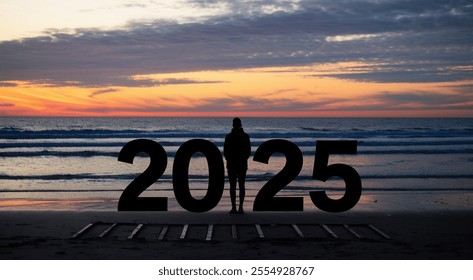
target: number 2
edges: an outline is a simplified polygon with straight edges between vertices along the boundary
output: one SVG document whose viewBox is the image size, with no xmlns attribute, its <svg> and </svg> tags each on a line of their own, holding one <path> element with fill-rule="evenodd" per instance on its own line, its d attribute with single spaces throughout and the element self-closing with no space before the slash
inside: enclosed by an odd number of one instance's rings
<svg viewBox="0 0 473 280">
<path fill-rule="evenodd" d="M 299 148 L 293 143 L 289 141 L 280 139 L 274 139 L 264 142 L 256 151 L 254 157 L 254 161 L 268 164 L 267 163 L 272 154 L 279 152 L 285 155 L 286 159 L 286 163 L 283 169 L 266 183 L 258 193 L 255 199 L 253 209 L 255 211 L 303 211 L 303 197 L 275 197 L 275 195 L 297 177 L 302 168 L 303 160 L 302 154 Z"/>
<path fill-rule="evenodd" d="M 158 143 L 151 140 L 143 139 L 138 139 L 129 142 L 123 147 L 118 156 L 118 161 L 124 162 L 132 164 L 134 159 L 138 153 L 143 152 L 148 154 L 150 158 L 150 162 L 148 168 L 131 182 L 123 192 L 118 203 L 118 211 L 167 211 L 167 197 L 138 197 L 140 194 L 161 177 L 165 170 L 167 165 L 167 155 L 163 147 Z"/>
</svg>

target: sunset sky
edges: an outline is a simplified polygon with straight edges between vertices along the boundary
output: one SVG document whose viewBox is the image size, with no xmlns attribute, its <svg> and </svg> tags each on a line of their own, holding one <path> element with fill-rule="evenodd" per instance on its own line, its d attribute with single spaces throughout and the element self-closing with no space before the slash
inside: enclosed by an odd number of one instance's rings
<svg viewBox="0 0 473 280">
<path fill-rule="evenodd" d="M 181 0 L 177 1 L 73 0 L 1 0 L 0 5 L 0 116 L 265 116 L 350 117 L 473 117 L 473 1 L 413 1 L 378 0 L 246 1 Z"/>
</svg>

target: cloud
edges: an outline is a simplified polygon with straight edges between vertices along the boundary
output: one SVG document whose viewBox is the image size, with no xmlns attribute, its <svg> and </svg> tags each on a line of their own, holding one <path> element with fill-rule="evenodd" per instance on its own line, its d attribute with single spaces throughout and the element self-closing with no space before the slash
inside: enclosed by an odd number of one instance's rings
<svg viewBox="0 0 473 280">
<path fill-rule="evenodd" d="M 17 85 L 16 83 L 10 82 L 0 82 L 0 87 L 16 87 Z"/>
<path fill-rule="evenodd" d="M 196 107 L 190 110 L 196 110 L 200 112 L 216 112 L 220 111 L 249 112 L 266 112 L 289 111 L 306 111 L 311 110 L 325 106 L 334 103 L 341 101 L 338 99 L 334 99 L 319 101 L 302 101 L 289 98 L 272 98 L 252 97 L 248 96 L 244 97 L 240 96 L 233 96 L 230 95 L 219 98 L 213 98 L 203 99 L 194 102 L 197 103 Z"/>
<path fill-rule="evenodd" d="M 349 109 L 356 110 L 407 110 L 411 109 L 418 110 L 473 110 L 473 93 L 445 94 L 434 92 L 426 92 L 422 91 L 412 92 L 391 92 L 387 91 L 374 95 L 364 96 L 363 99 L 367 105 L 362 104 L 354 106 Z M 376 103 L 376 107 L 372 105 Z"/>
<path fill-rule="evenodd" d="M 106 86 L 136 87 L 151 87 L 169 85 L 192 84 L 199 84 L 220 83 L 224 83 L 224 81 L 198 80 L 187 79 L 185 78 L 181 79 L 171 78 L 166 79 L 118 79 L 114 82 L 108 81 L 107 83 L 85 84 L 75 84 L 75 86 L 92 88 Z M 116 88 L 107 88 L 94 91 L 88 97 L 94 97 L 98 95 L 108 93 L 117 92 L 120 90 Z M 68 83 L 62 83 L 58 81 L 49 81 L 46 85 L 53 86 L 64 86 Z"/>
<path fill-rule="evenodd" d="M 405 83 L 444 82 L 461 81 L 470 80 L 473 74 L 473 67 L 469 67 L 469 62 L 457 62 L 455 67 L 448 62 L 430 61 L 414 61 L 386 60 L 381 63 L 376 62 L 372 63 L 368 63 L 360 65 L 356 64 L 335 69 L 322 70 L 318 73 L 313 75 L 306 75 L 306 77 L 331 77 L 341 79 L 354 80 L 366 82 L 387 83 Z"/>
<path fill-rule="evenodd" d="M 67 87 L 98 88 L 115 86 L 116 87 L 152 87 L 168 85 L 191 84 L 225 83 L 225 81 L 209 80 L 196 80 L 184 78 L 180 79 L 171 78 L 167 79 L 156 79 L 125 77 L 114 77 L 105 75 L 99 76 L 92 76 L 88 73 L 84 74 L 78 74 L 75 78 L 79 80 L 67 80 L 60 77 L 43 79 L 32 79 L 20 84 L 22 87 L 26 87 L 34 85 L 39 85 L 43 87 Z M 11 87 L 19 86 L 19 84 L 10 82 L 0 82 L 0 86 Z"/>
<path fill-rule="evenodd" d="M 163 105 L 158 104 L 145 106 L 133 107 L 104 107 L 78 108 L 68 108 L 69 111 L 77 111 L 95 113 L 109 113 L 113 112 L 140 113 L 161 113 L 178 112 L 201 113 L 224 112 L 238 112 L 242 113 L 267 112 L 280 112 L 284 111 L 299 112 L 320 110 L 324 110 L 327 105 L 335 106 L 338 103 L 346 101 L 346 99 L 330 98 L 317 101 L 300 101 L 289 98 L 270 98 L 246 96 L 235 96 L 222 94 L 222 97 L 214 98 L 207 98 L 193 99 L 189 98 L 185 100 L 169 98 L 159 98 Z"/>
<path fill-rule="evenodd" d="M 209 114 L 216 113 L 226 113 L 253 114 L 257 112 L 261 114 L 274 114 L 280 112 L 291 112 L 299 114 L 307 113 L 307 115 L 320 114 L 324 112 L 335 112 L 406 111 L 427 111 L 460 110 L 469 111 L 473 110 L 473 93 L 469 91 L 464 91 L 460 86 L 458 92 L 442 93 L 431 91 L 422 91 L 402 92 L 386 91 L 376 94 L 370 94 L 354 97 L 338 97 L 310 94 L 317 99 L 312 100 L 272 96 L 268 98 L 265 94 L 258 96 L 240 96 L 225 94 L 212 98 L 157 97 L 143 105 L 122 106 L 72 107 L 63 109 L 69 112 L 87 112 L 93 114 L 134 114 L 175 113 L 179 112 L 192 114 L 199 113 Z"/>
<path fill-rule="evenodd" d="M 161 79 L 153 80 L 155 83 L 155 85 L 170 85 L 189 84 L 208 84 L 221 83 L 225 83 L 225 81 L 209 80 L 196 80 L 184 78 L 179 78 L 181 79 L 175 78 L 168 78 L 166 79 Z"/>
<path fill-rule="evenodd" d="M 390 104 L 396 104 L 396 106 L 401 106 L 404 104 L 416 104 L 426 106 L 449 106 L 457 104 L 463 104 L 471 101 L 472 96 L 464 95 L 449 95 L 445 94 L 424 92 L 410 93 L 391 93 L 387 92 L 376 96 L 378 97 L 375 97 Z"/>
<path fill-rule="evenodd" d="M 128 77 L 143 74 L 281 66 L 305 65 L 346 61 L 357 61 L 383 63 L 403 62 L 394 69 L 388 67 L 362 73 L 344 74 L 335 77 L 385 82 L 394 81 L 399 82 L 452 81 L 468 79 L 472 71 L 458 68 L 473 65 L 473 36 L 473 6 L 463 1 L 418 0 L 414 5 L 411 1 L 322 1 L 225 1 L 217 4 L 227 6 L 228 14 L 207 17 L 198 22 L 180 23 L 165 21 L 132 22 L 122 29 L 113 30 L 85 29 L 51 31 L 43 36 L 15 41 L 0 42 L 0 81 L 44 81 L 53 85 L 75 84 L 82 87 L 155 86 L 161 84 L 151 80 L 135 80 Z M 216 5 L 215 1 L 190 1 L 194 5 Z"/>
<path fill-rule="evenodd" d="M 108 89 L 97 90 L 93 92 L 88 96 L 92 98 L 98 95 L 102 94 L 116 92 L 120 90 L 113 88 L 106 88 Z"/>
<path fill-rule="evenodd" d="M 0 103 L 0 107 L 11 107 L 15 106 L 15 104 L 9 103 Z"/>
<path fill-rule="evenodd" d="M 432 69 L 422 69 L 419 64 L 417 69 L 408 68 L 396 71 L 380 69 L 372 72 L 356 73 L 330 74 L 314 75 L 318 77 L 325 76 L 342 79 L 355 80 L 367 82 L 388 83 L 399 83 L 397 82 L 406 83 L 439 82 L 446 82 L 468 80 L 473 76 L 473 71 L 450 71 L 443 69 L 437 69 L 433 66 L 429 67 Z"/>
<path fill-rule="evenodd" d="M 128 4 L 123 4 L 122 7 L 127 8 L 146 8 L 149 6 L 143 3 L 126 3 Z"/>
</svg>

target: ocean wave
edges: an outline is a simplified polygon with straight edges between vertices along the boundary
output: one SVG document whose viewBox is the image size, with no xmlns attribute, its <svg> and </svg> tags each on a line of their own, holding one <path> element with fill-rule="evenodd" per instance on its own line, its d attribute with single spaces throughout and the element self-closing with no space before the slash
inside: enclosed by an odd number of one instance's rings
<svg viewBox="0 0 473 280">
<path fill-rule="evenodd" d="M 25 151 L 4 152 L 0 152 L 0 157 L 6 158 L 11 157 L 25 157 L 29 158 L 34 157 L 95 157 L 99 156 L 112 157 L 118 157 L 119 152 L 89 151 L 54 151 L 44 150 L 42 151 L 31 151 L 23 152 Z M 137 156 L 147 156 L 140 154 Z"/>
<path fill-rule="evenodd" d="M 69 142 L 63 141 L 59 142 L 57 141 L 52 142 L 48 141 L 20 142 L 10 142 L 0 143 L 0 149 L 17 148 L 63 148 L 100 147 L 123 147 L 126 143 L 126 141 L 120 142 L 102 142 L 99 140 L 91 141 Z M 396 147 L 419 146 L 441 146 L 464 145 L 473 145 L 473 138 L 469 139 L 463 139 L 459 140 L 455 139 L 447 140 L 429 140 L 427 141 L 423 140 L 399 141 L 400 140 L 392 141 L 376 141 L 364 140 L 358 141 L 358 147 Z M 169 146 L 179 146 L 190 139 L 184 139 L 176 141 L 156 141 L 164 147 Z M 301 141 L 289 139 L 288 140 L 293 142 L 300 147 L 315 147 L 317 140 L 309 141 Z M 208 139 L 214 144 L 222 148 L 224 144 L 223 140 Z M 252 144 L 253 147 L 258 147 L 267 140 L 261 140 L 261 141 L 253 139 Z"/>
<path fill-rule="evenodd" d="M 0 180 L 45 180 L 49 181 L 60 180 L 132 180 L 137 177 L 141 173 L 125 174 L 97 174 L 86 173 L 82 174 L 61 174 L 39 175 L 10 175 L 0 174 Z M 391 174 L 387 175 L 379 174 L 374 174 L 370 175 L 364 175 L 360 177 L 363 179 L 439 179 L 473 179 L 473 174 Z M 276 174 L 268 173 L 264 174 L 248 174 L 245 181 L 252 182 L 266 181 L 272 178 Z M 202 175 L 189 175 L 189 180 L 198 181 L 204 181 L 208 180 L 208 174 Z M 303 181 L 314 180 L 312 176 L 304 175 L 299 175 L 294 181 Z M 168 174 L 164 174 L 157 180 L 160 181 L 168 182 L 172 181 L 172 175 Z"/>
<path fill-rule="evenodd" d="M 456 188 L 434 187 L 421 188 L 403 187 L 396 188 L 388 187 L 384 188 L 380 187 L 364 187 L 363 190 L 365 192 L 369 191 L 392 192 L 397 192 L 395 191 L 404 192 L 420 192 L 441 191 L 443 192 L 448 191 L 472 191 L 473 187 Z M 285 189 L 295 191 L 313 191 L 322 190 L 343 191 L 338 188 L 332 187 L 328 187 L 320 188 L 316 187 L 310 188 L 312 187 L 296 186 L 287 186 Z"/>
<path fill-rule="evenodd" d="M 181 138 L 185 139 L 200 138 L 216 138 L 224 139 L 229 131 L 192 131 L 180 129 L 146 130 L 125 129 L 121 130 L 105 129 L 75 129 L 59 130 L 55 129 L 45 130 L 27 130 L 7 128 L 1 128 L 0 139 L 9 140 L 55 139 L 85 139 L 138 138 Z M 424 129 L 420 130 L 384 129 L 367 130 L 355 128 L 357 129 L 340 130 L 334 129 L 301 127 L 292 131 L 247 131 L 252 139 L 265 138 L 282 138 L 286 139 L 295 138 L 331 138 L 358 139 L 377 138 L 382 137 L 388 139 L 395 139 L 404 138 L 408 139 L 417 138 L 444 138 L 467 137 L 473 137 L 470 129 Z"/>
<path fill-rule="evenodd" d="M 0 193 L 88 193 L 109 192 L 113 193 L 115 192 L 119 194 L 123 192 L 124 188 L 119 188 L 103 189 L 99 188 L 97 189 L 20 189 L 16 190 L 4 189 L 0 189 Z M 420 188 L 404 187 L 395 188 L 389 187 L 384 188 L 380 187 L 365 187 L 362 192 L 371 192 L 375 191 L 384 192 L 437 192 L 460 191 L 473 191 L 472 187 L 455 188 L 435 187 Z M 304 191 L 304 192 L 315 191 L 344 191 L 339 188 L 333 187 L 316 187 L 294 186 L 287 186 L 278 194 L 280 195 L 285 192 Z M 172 192 L 173 188 L 160 188 L 158 189 L 147 189 L 146 192 L 149 193 L 158 192 L 156 193 L 165 192 Z M 200 190 L 205 191 L 205 188 L 193 188 L 193 190 Z M 258 191 L 258 189 L 252 189 L 250 188 L 246 191 Z"/>
<path fill-rule="evenodd" d="M 14 151 L 0 152 L 0 158 L 14 158 L 23 157 L 27 158 L 36 157 L 59 157 L 57 158 L 74 157 L 86 158 L 93 157 L 111 157 L 118 158 L 119 150 L 115 152 L 83 150 L 85 151 L 65 151 L 43 150 L 41 151 Z M 473 154 L 473 149 L 401 149 L 397 150 L 358 150 L 358 155 L 434 155 L 457 154 L 469 155 Z M 311 151 L 302 151 L 302 156 L 313 156 L 315 152 Z M 166 151 L 167 157 L 175 157 L 177 151 Z M 276 153 L 271 156 L 274 157 L 284 157 L 284 155 L 280 153 Z M 193 157 L 198 158 L 205 156 L 200 153 L 196 153 Z M 144 153 L 139 153 L 136 157 L 149 157 Z M 251 157 L 254 156 L 254 152 L 252 152 Z"/>
</svg>

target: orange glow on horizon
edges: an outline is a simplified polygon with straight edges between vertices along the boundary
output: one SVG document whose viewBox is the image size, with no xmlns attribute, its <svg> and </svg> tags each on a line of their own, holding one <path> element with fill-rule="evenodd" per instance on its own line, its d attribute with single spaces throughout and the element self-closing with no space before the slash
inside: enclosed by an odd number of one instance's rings
<svg viewBox="0 0 473 280">
<path fill-rule="evenodd" d="M 0 116 L 134 116 L 138 117 L 159 116 L 215 117 L 220 116 L 267 117 L 275 116 L 294 117 L 453 117 L 458 116 L 473 117 L 471 110 L 465 109 L 465 105 L 473 106 L 473 100 L 467 104 L 455 104 L 442 108 L 441 104 L 431 108 L 414 100 L 397 103 L 394 97 L 408 93 L 442 96 L 455 95 L 454 86 L 471 83 L 471 81 L 456 82 L 416 83 L 387 83 L 365 82 L 328 77 L 323 75 L 357 71 L 363 65 L 359 63 L 336 63 L 314 66 L 258 68 L 217 71 L 207 71 L 161 74 L 137 75 L 129 78 L 137 80 L 163 81 L 159 86 L 147 87 L 129 87 L 111 86 L 99 88 L 81 87 L 72 85 L 64 87 L 26 82 L 12 81 L 16 86 L 0 87 Z"/>
</svg>

